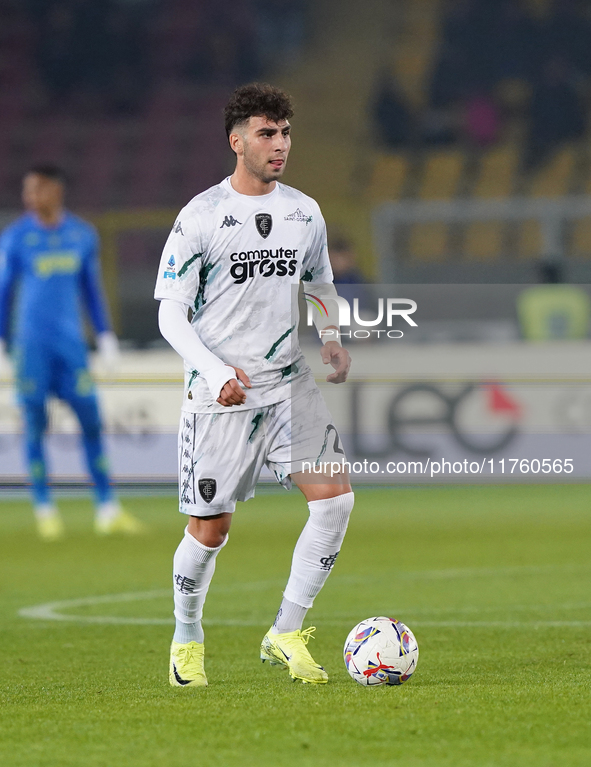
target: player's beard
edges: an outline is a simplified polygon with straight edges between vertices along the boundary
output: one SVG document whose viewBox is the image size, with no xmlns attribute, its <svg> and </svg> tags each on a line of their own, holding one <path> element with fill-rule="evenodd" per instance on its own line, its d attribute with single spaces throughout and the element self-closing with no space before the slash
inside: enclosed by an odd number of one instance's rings
<svg viewBox="0 0 591 767">
<path fill-rule="evenodd" d="M 268 184 L 280 178 L 285 168 L 286 162 L 286 158 L 281 158 L 285 160 L 280 168 L 273 173 L 268 166 L 268 159 L 262 162 L 258 162 L 255 154 L 251 153 L 247 143 L 245 141 L 243 158 L 244 166 L 248 173 L 261 182 Z"/>
</svg>

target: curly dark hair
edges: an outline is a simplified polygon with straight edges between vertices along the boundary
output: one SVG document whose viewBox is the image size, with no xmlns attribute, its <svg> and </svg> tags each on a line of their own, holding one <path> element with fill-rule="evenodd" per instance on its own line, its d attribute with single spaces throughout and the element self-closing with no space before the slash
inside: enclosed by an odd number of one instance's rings
<svg viewBox="0 0 591 767">
<path fill-rule="evenodd" d="M 266 83 L 255 82 L 238 87 L 232 95 L 224 110 L 225 129 L 228 139 L 235 126 L 246 123 L 253 116 L 263 116 L 272 121 L 277 122 L 291 118 L 294 112 L 290 96 L 282 90 Z"/>
</svg>

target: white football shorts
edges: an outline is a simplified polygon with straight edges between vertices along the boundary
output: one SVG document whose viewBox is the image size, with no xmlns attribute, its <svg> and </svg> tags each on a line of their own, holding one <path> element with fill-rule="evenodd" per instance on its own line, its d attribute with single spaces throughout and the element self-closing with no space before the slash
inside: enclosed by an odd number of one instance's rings
<svg viewBox="0 0 591 767">
<path fill-rule="evenodd" d="M 302 464 L 306 462 L 314 466 L 330 462 L 341 463 L 346 460 L 339 436 L 320 391 L 314 386 L 301 389 L 291 398 L 275 404 L 256 409 L 222 413 L 208 413 L 204 414 L 182 411 L 179 434 L 179 482 L 180 512 L 194 516 L 205 517 L 235 510 L 236 501 L 245 501 L 254 496 L 257 481 L 264 464 L 274 473 L 277 481 L 287 489 L 291 487 L 291 474 L 302 470 Z"/>
</svg>

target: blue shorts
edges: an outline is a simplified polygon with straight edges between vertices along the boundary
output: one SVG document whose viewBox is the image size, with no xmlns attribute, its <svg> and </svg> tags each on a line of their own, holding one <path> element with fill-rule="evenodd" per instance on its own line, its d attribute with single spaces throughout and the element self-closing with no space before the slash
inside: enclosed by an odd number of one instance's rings
<svg viewBox="0 0 591 767">
<path fill-rule="evenodd" d="M 88 357 L 86 345 L 80 341 L 68 339 L 67 343 L 43 342 L 36 340 L 15 345 L 14 352 L 18 396 L 22 403 L 44 401 L 50 394 L 68 402 L 82 398 L 95 396 L 95 386 L 88 367 Z"/>
</svg>

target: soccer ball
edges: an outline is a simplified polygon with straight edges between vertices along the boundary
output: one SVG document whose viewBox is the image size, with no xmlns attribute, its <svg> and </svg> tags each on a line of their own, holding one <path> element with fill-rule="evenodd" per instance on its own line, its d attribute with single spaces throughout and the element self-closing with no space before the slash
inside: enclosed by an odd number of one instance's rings
<svg viewBox="0 0 591 767">
<path fill-rule="evenodd" d="M 419 650 L 417 642 L 409 628 L 398 620 L 386 617 L 372 617 L 361 622 L 350 631 L 344 646 L 344 656 L 345 664 L 350 675 L 355 681 L 364 686 L 383 685 L 399 685 L 408 680 L 415 670 L 418 660 Z"/>
</svg>

